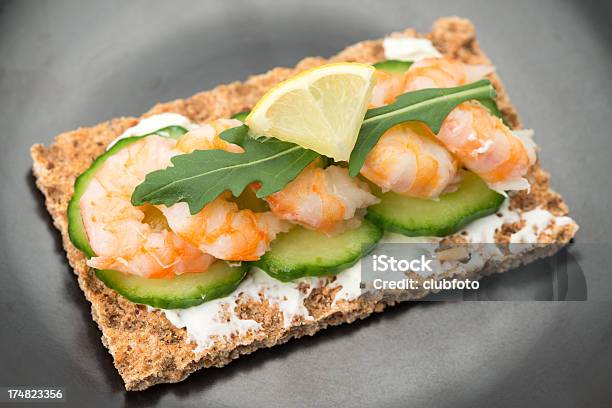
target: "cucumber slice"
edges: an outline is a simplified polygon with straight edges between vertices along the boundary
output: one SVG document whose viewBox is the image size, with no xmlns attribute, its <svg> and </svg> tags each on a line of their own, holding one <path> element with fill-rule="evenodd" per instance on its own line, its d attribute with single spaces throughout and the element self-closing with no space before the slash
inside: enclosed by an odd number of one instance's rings
<svg viewBox="0 0 612 408">
<path fill-rule="evenodd" d="M 276 279 L 285 282 L 306 276 L 319 276 L 334 275 L 355 264 L 361 258 L 374 248 L 383 235 L 383 231 L 371 222 L 364 220 L 359 227 L 331 237 L 302 227 L 295 227 L 290 231 L 281 235 L 272 242 L 270 250 L 263 255 L 255 264 Z"/>
<path fill-rule="evenodd" d="M 409 69 L 413 62 L 412 61 L 390 60 L 386 60 L 372 65 L 377 69 L 390 73 L 395 73 L 399 74 L 403 73 Z"/>
<path fill-rule="evenodd" d="M 111 270 L 96 270 L 96 275 L 105 285 L 119 293 L 131 301 L 165 309 L 187 308 L 214 299 L 226 296 L 232 293 L 247 273 L 248 267 L 245 262 L 240 266 L 232 267 L 222 261 L 217 261 L 204 273 L 189 273 L 178 276 L 172 279 L 148 279 Z"/>
<path fill-rule="evenodd" d="M 462 170 L 463 176 L 463 182 L 457 191 L 443 195 L 437 201 L 407 197 L 392 192 L 382 193 L 379 188 L 371 184 L 374 194 L 381 198 L 381 202 L 368 208 L 367 218 L 387 231 L 397 232 L 409 236 L 445 236 L 455 232 L 465 225 L 474 220 L 493 213 L 500 207 L 504 200 L 502 195 L 488 188 L 485 182 L 472 172 Z"/>
<path fill-rule="evenodd" d="M 246 110 L 248 111 L 244 111 L 234 114 L 235 115 L 231 116 L 231 119 L 236 119 L 242 122 L 244 122 L 244 121 L 250 112 L 250 110 Z"/>
<path fill-rule="evenodd" d="M 127 274 L 112 270 L 95 270 L 96 276 L 107 286 L 134 302 L 167 309 L 185 308 L 230 294 L 237 286 L 244 277 L 248 268 L 244 262 L 241 266 L 233 267 L 222 261 L 216 261 L 206 272 L 184 274 L 172 279 L 150 279 Z M 180 126 L 170 126 L 146 135 L 127 138 L 120 140 L 107 151 L 96 159 L 90 167 L 78 177 L 75 183 L 74 192 L 68 207 L 68 228 L 70 241 L 89 258 L 96 255 L 89 244 L 81 216 L 79 202 L 89 183 L 97 171 L 108 158 L 129 145 L 143 138 L 154 134 L 164 137 L 178 138 L 188 131 Z M 158 214 L 154 212 L 144 217 L 157 218 Z M 165 222 L 164 218 L 155 222 Z"/>
</svg>

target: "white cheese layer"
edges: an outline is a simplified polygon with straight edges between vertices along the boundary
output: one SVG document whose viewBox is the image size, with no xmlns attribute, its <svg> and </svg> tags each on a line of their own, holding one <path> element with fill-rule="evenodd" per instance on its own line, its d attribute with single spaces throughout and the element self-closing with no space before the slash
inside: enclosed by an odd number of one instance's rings
<svg viewBox="0 0 612 408">
<path fill-rule="evenodd" d="M 155 115 L 140 120 L 138 124 L 125 130 L 125 131 L 108 145 L 106 150 L 110 149 L 112 146 L 120 140 L 125 138 L 137 136 L 142 136 L 170 126 L 180 126 L 188 130 L 192 130 L 198 126 L 190 121 L 187 117 L 176 113 L 163 113 Z"/>
<path fill-rule="evenodd" d="M 436 57 L 441 57 L 440 53 L 428 39 L 408 37 L 388 37 L 383 40 L 384 53 L 387 60 L 418 61 L 422 59 Z"/>
</svg>

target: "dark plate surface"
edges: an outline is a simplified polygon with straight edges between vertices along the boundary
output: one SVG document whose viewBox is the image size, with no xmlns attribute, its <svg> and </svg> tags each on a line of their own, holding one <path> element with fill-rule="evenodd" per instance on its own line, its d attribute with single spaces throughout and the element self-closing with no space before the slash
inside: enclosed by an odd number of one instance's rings
<svg viewBox="0 0 612 408">
<path fill-rule="evenodd" d="M 249 406 L 281 407 L 318 405 L 471 407 L 476 406 L 606 406 L 612 399 L 610 368 L 612 364 L 612 304 L 600 301 L 611 298 L 608 256 L 589 255 L 610 247 L 612 202 L 612 138 L 610 128 L 612 85 L 612 14 L 603 2 L 522 1 L 360 2 L 237 1 L 191 2 L 108 1 L 95 3 L 6 1 L 0 4 L 0 226 L 0 386 L 65 386 L 70 405 Z M 303 56 L 331 54 L 358 40 L 381 37 L 387 32 L 411 26 L 427 32 L 435 17 L 458 14 L 474 20 L 482 47 L 494 61 L 526 125 L 535 128 L 543 166 L 553 174 L 553 187 L 563 195 L 582 228 L 576 245 L 565 254 L 569 265 L 580 264 L 588 290 L 589 302 L 428 302 L 405 304 L 352 326 L 332 328 L 315 336 L 243 357 L 226 368 L 203 370 L 180 384 L 159 386 L 141 393 L 126 393 L 90 315 L 90 310 L 66 261 L 57 231 L 53 227 L 31 176 L 28 149 L 34 142 L 49 144 L 56 133 L 123 115 L 138 115 L 157 102 L 181 97 L 281 65 L 292 65 Z M 556 296 L 550 288 L 549 264 L 540 262 L 509 275 L 489 278 L 482 285 L 497 298 L 546 299 Z"/>
</svg>

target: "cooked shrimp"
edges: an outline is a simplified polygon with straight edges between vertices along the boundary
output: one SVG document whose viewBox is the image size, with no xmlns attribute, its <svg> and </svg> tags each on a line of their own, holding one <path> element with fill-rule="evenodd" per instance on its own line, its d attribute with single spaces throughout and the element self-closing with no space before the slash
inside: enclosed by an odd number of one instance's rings
<svg viewBox="0 0 612 408">
<path fill-rule="evenodd" d="M 177 147 L 184 153 L 190 153 L 196 150 L 204 150 L 219 149 L 234 153 L 243 153 L 244 151 L 240 146 L 226 142 L 219 137 L 220 133 L 230 128 L 242 125 L 240 121 L 233 119 L 219 119 L 213 122 L 204 124 L 196 129 L 190 131 L 184 135 L 178 140 Z"/>
<path fill-rule="evenodd" d="M 378 107 L 392 103 L 396 97 L 405 92 L 404 90 L 405 82 L 405 75 L 401 74 L 390 73 L 377 69 L 375 73 L 376 82 L 372 92 L 372 96 L 370 101 L 369 108 Z"/>
<path fill-rule="evenodd" d="M 89 266 L 100 269 L 111 269 L 148 278 L 172 277 L 183 273 L 206 271 L 214 258 L 188 243 L 171 231 L 162 227 L 163 223 L 147 223 L 145 219 L 148 213 L 154 212 L 155 208 L 150 206 L 136 207 L 132 206 L 130 201 L 133 190 L 149 172 L 166 167 L 170 164 L 170 158 L 177 153 L 174 147 L 177 141 L 157 136 L 150 136 L 128 146 L 106 160 L 94 176 L 80 200 L 81 215 L 90 246 L 97 255 L 86 262 Z"/>
<path fill-rule="evenodd" d="M 96 268 L 112 269 L 145 277 L 169 277 L 188 272 L 203 272 L 217 258 L 229 260 L 255 260 L 265 251 L 278 232 L 286 230 L 288 226 L 269 212 L 262 214 L 246 210 L 238 211 L 236 204 L 227 202 L 223 196 L 208 205 L 199 213 L 192 217 L 185 203 L 180 203 L 168 208 L 162 205 L 135 207 L 131 205 L 131 194 L 150 172 L 168 167 L 173 156 L 198 150 L 221 149 L 236 153 L 243 153 L 243 148 L 220 139 L 219 133 L 231 127 L 239 125 L 240 121 L 220 119 L 192 130 L 177 140 L 155 136 L 150 136 L 128 146 L 106 160 L 89 185 L 80 202 L 83 221 L 90 244 L 97 255 L 88 261 L 89 265 Z"/>
<path fill-rule="evenodd" d="M 465 102 L 454 109 L 444 121 L 437 137 L 466 167 L 480 176 L 493 188 L 497 190 L 529 188 L 529 184 L 523 177 L 536 159 L 534 143 L 528 138 L 522 138 L 512 133 L 499 118 L 493 116 L 479 103 Z M 422 60 L 411 66 L 407 73 L 405 86 L 406 92 L 434 86 L 439 87 L 451 87 L 468 83 L 491 72 L 486 66 L 469 66 L 444 58 Z"/>
<path fill-rule="evenodd" d="M 523 177 L 536 160 L 535 145 L 531 139 L 514 133 L 498 118 L 492 115 L 481 105 L 475 102 L 465 102 L 453 110 L 444 121 L 437 137 L 465 166 L 485 180 L 490 187 L 499 191 L 511 189 L 524 189 L 529 188 L 529 183 Z"/>
<path fill-rule="evenodd" d="M 396 97 L 406 92 L 429 88 L 437 88 L 452 87 L 467 84 L 483 78 L 494 71 L 494 67 L 490 65 L 469 65 L 449 58 L 442 57 L 438 58 L 428 58 L 415 62 L 404 74 L 390 73 L 379 70 L 376 71 L 376 84 L 373 91 L 370 107 L 379 107 L 393 102 Z"/>
<path fill-rule="evenodd" d="M 221 259 L 236 261 L 250 261 L 257 260 L 269 247 L 270 242 L 274 239 L 278 233 L 288 231 L 289 224 L 280 220 L 272 212 L 258 213 L 248 210 L 239 210 L 237 204 L 228 201 L 229 194 L 226 193 L 206 205 L 199 213 L 191 216 L 187 203 L 179 203 L 167 208 L 161 208 L 171 229 L 183 238 L 203 251 Z"/>
<path fill-rule="evenodd" d="M 270 242 L 281 232 L 289 230 L 289 224 L 279 220 L 272 212 L 257 213 L 247 209 L 239 210 L 237 204 L 228 201 L 229 194 L 227 193 L 207 204 L 198 214 L 191 215 L 187 203 L 178 203 L 170 207 L 157 206 L 165 216 L 171 230 L 199 249 L 220 259 L 235 261 L 248 261 L 257 260 L 269 247 Z M 182 152 L 187 153 L 197 150 L 222 149 L 236 154 L 244 151 L 241 147 L 222 140 L 218 135 L 223 131 L 229 128 L 240 125 L 241 121 L 221 119 L 191 131 L 178 140 L 177 146 Z"/>
<path fill-rule="evenodd" d="M 493 66 L 489 65 L 475 65 L 465 64 L 459 61 L 444 57 L 438 58 L 428 58 L 415 62 L 406 72 L 403 92 L 408 92 L 428 88 L 443 88 L 464 85 L 481 79 L 495 70 Z"/>
<path fill-rule="evenodd" d="M 318 167 L 310 166 L 300 173 L 297 178 L 280 191 L 265 198 L 274 214 L 281 218 L 327 234 L 336 233 L 359 222 L 359 210 L 378 202 L 378 198 L 371 194 L 367 185 L 348 175 L 348 169 L 337 166 L 331 166 L 324 169 Z"/>
<path fill-rule="evenodd" d="M 382 188 L 383 191 L 393 191 L 401 195 L 424 198 L 436 198 L 443 192 L 452 190 L 460 180 L 458 176 L 458 162 L 441 143 L 436 140 L 434 135 L 426 126 L 415 123 L 403 123 L 392 128 L 384 134 L 368 155 L 361 171 L 362 175 Z"/>
<path fill-rule="evenodd" d="M 461 163 L 484 179 L 492 188 L 500 191 L 508 189 L 529 189 L 529 184 L 523 177 L 536 159 L 535 145 L 531 139 L 509 130 L 501 120 L 493 116 L 481 105 L 471 102 L 464 102 L 454 109 L 446 118 L 437 137 L 444 145 Z M 417 62 L 410 67 L 403 78 L 403 92 L 406 92 L 435 87 L 451 87 L 463 85 L 482 78 L 495 70 L 491 65 L 469 65 L 447 58 L 429 58 Z M 386 94 L 386 100 L 392 100 L 398 95 Z M 397 92 L 397 88 L 388 88 L 390 92 Z"/>
</svg>

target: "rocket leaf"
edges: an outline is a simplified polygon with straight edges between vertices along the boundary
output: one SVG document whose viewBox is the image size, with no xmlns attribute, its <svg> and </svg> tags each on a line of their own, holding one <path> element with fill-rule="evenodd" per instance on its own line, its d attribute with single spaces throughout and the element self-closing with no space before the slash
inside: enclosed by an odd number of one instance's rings
<svg viewBox="0 0 612 408">
<path fill-rule="evenodd" d="M 232 153 L 221 150 L 197 150 L 192 153 L 173 157 L 171 167 L 149 173 L 141 184 L 137 186 L 132 196 L 132 205 L 159 204 L 170 206 L 179 202 L 186 202 L 189 206 L 191 214 L 196 214 L 208 203 L 225 191 L 230 190 L 234 196 L 239 196 L 250 183 L 258 181 L 262 187 L 257 191 L 257 197 L 264 197 L 280 190 L 291 181 L 309 164 L 319 156 L 315 151 L 305 149 L 295 144 L 281 141 L 273 138 L 255 139 L 248 135 L 248 127 L 244 125 L 223 131 L 220 136 L 223 140 L 241 146 L 245 153 Z"/>
<path fill-rule="evenodd" d="M 179 202 L 187 202 L 193 215 L 226 190 L 230 190 L 234 196 L 239 196 L 249 183 L 259 182 L 261 186 L 257 192 L 257 197 L 264 197 L 282 189 L 291 181 L 309 164 L 320 155 L 297 145 L 272 138 L 255 139 L 249 136 L 247 126 L 243 125 L 223 131 L 219 137 L 227 141 L 241 146 L 245 151 L 239 154 L 218 150 L 199 150 L 172 158 L 173 166 L 150 173 L 132 194 L 132 205 L 155 204 L 172 205 Z M 462 87 L 428 89 L 407 93 L 400 96 L 391 104 L 378 108 L 368 110 L 350 158 L 349 169 L 351 176 L 357 176 L 367 155 L 385 131 L 399 123 L 411 121 L 424 122 L 434 133 L 438 133 L 444 118 L 459 104 L 468 100 L 478 100 L 495 115 L 499 115 L 495 102 L 495 91 L 489 80 L 482 80 Z"/>
<path fill-rule="evenodd" d="M 356 176 L 362 167 L 369 152 L 376 144 L 384 132 L 397 124 L 410 121 L 417 121 L 425 123 L 434 133 L 438 133 L 442 123 L 448 114 L 459 104 L 468 100 L 479 100 L 493 114 L 499 115 L 495 102 L 495 91 L 489 80 L 482 80 L 467 85 L 451 88 L 435 88 L 409 92 L 399 96 L 393 103 L 377 108 L 371 109 L 367 111 L 354 148 L 351 154 L 349 164 L 349 172 L 351 176 Z"/>
</svg>

